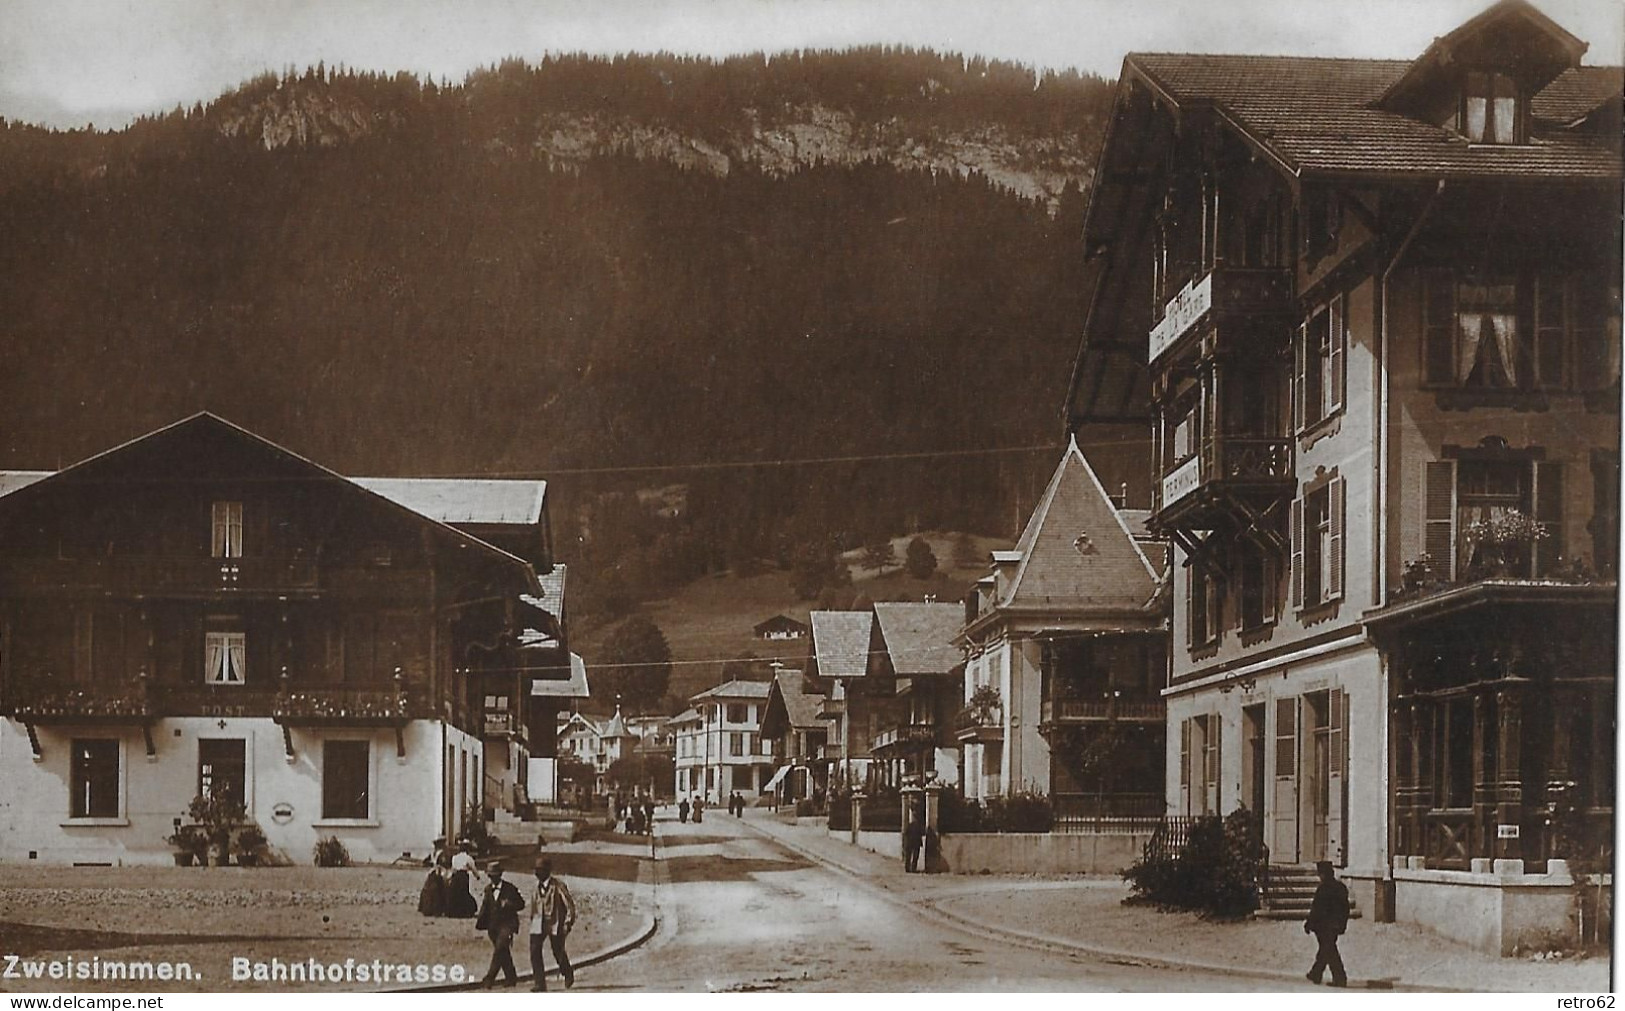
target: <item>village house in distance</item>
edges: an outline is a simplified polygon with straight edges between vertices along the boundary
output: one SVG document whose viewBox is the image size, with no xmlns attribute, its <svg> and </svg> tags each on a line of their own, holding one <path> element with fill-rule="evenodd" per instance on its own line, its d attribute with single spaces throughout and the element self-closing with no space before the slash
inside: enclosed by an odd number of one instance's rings
<svg viewBox="0 0 1625 1011">
<path fill-rule="evenodd" d="M 563 572 L 552 563 L 543 483 L 534 481 L 429 481 L 345 478 L 208 413 L 196 415 L 55 473 L 8 473 L 0 483 L 0 860 L 121 864 L 170 861 L 165 839 L 182 822 L 195 795 L 242 802 L 273 850 L 302 864 L 319 838 L 336 836 L 358 861 L 425 855 L 434 837 L 456 835 L 467 817 L 526 817 L 536 796 L 551 797 L 555 711 L 584 684 L 584 664 L 568 651 L 562 604 Z"/>
<path fill-rule="evenodd" d="M 1595 858 L 1612 837 L 1614 817 L 1621 241 L 1620 68 L 1579 65 L 1587 46 L 1523 0 L 1505 0 L 1441 38 L 1414 61 L 1140 54 L 1127 56 L 1085 226 L 1093 298 L 1067 404 L 1073 426 L 1104 420 L 1147 423 L 1157 446 L 1152 528 L 1174 543 L 1173 664 L 1168 688 L 1167 809 L 1178 815 L 1260 811 L 1271 862 L 1281 866 L 1332 860 L 1363 907 L 1502 953 L 1565 922 L 1572 862 Z"/>
</svg>

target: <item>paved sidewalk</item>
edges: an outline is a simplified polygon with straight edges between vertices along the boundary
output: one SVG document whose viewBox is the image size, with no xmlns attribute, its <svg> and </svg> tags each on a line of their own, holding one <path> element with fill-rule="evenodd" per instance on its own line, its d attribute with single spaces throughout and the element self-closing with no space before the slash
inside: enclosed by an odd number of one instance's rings
<svg viewBox="0 0 1625 1011">
<path fill-rule="evenodd" d="M 1299 982 L 1313 957 L 1314 941 L 1303 933 L 1301 923 L 1261 920 L 1232 923 L 1206 922 L 1195 915 L 1122 905 L 1128 887 L 1117 879 L 1098 877 L 1039 878 L 1030 876 L 906 875 L 900 861 L 859 848 L 814 827 L 788 824 L 763 813 L 748 819 L 749 825 L 809 856 L 864 879 L 867 883 L 938 918 L 1026 943 L 1098 953 L 1108 958 L 1216 969 L 1260 978 Z M 1413 926 L 1354 920 L 1340 947 L 1356 985 L 1410 989 L 1527 992 L 1607 992 L 1608 959 L 1546 961 L 1493 957 Z"/>
</svg>

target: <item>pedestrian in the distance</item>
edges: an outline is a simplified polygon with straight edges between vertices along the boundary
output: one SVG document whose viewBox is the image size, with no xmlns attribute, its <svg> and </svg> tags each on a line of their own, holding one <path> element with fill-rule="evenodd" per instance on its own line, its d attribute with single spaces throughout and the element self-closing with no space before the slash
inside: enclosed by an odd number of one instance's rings
<svg viewBox="0 0 1625 1011">
<path fill-rule="evenodd" d="M 492 862 L 487 871 L 490 883 L 486 887 L 475 927 L 487 933 L 493 947 L 490 965 L 481 982 L 488 987 L 493 984 L 499 971 L 503 973 L 505 986 L 514 986 L 517 981 L 517 972 L 513 961 L 511 947 L 519 927 L 519 913 L 526 908 L 526 901 L 517 887 L 502 878 L 504 871 L 501 862 Z"/>
<path fill-rule="evenodd" d="M 536 885 L 530 901 L 529 951 L 533 975 L 533 992 L 545 991 L 544 944 L 550 946 L 566 988 L 573 988 L 574 972 L 565 948 L 566 939 L 575 922 L 576 908 L 568 888 L 553 875 L 550 858 L 542 857 L 535 862 Z"/>
<path fill-rule="evenodd" d="M 687 823 L 689 819 L 690 809 L 690 803 L 686 797 L 679 801 L 678 810 L 680 823 Z"/>
<path fill-rule="evenodd" d="M 695 799 L 693 806 L 693 821 L 697 824 L 702 823 L 703 819 L 703 813 L 705 802 L 703 796 Z"/>
<path fill-rule="evenodd" d="M 916 818 L 911 820 L 904 833 L 905 853 L 905 873 L 914 873 L 918 871 L 920 862 L 920 857 L 925 841 L 925 827 L 923 821 Z"/>
<path fill-rule="evenodd" d="M 653 832 L 655 809 L 655 804 L 652 797 L 646 797 L 643 804 L 644 818 L 644 826 L 645 834 L 652 834 Z"/>
<path fill-rule="evenodd" d="M 1320 878 L 1304 928 L 1305 934 L 1313 934 L 1319 943 L 1313 967 L 1305 976 L 1313 983 L 1320 984 L 1323 971 L 1330 968 L 1332 987 L 1343 987 L 1347 985 L 1347 976 L 1337 945 L 1337 938 L 1346 931 L 1350 910 L 1347 886 L 1336 879 L 1332 863 L 1324 860 L 1315 864 Z"/>
</svg>

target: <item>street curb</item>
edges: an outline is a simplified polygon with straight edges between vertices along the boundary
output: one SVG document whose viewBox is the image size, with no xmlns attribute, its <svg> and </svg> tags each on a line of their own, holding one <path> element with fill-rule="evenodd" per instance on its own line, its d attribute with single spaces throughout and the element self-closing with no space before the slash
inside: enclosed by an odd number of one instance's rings
<svg viewBox="0 0 1625 1011">
<path fill-rule="evenodd" d="M 929 899 L 911 900 L 897 895 L 867 880 L 866 875 L 797 845 L 746 821 L 753 831 L 809 860 L 853 878 L 880 897 L 952 929 L 982 937 L 992 935 L 1009 943 L 1040 950 L 1059 950 L 1117 962 L 1128 962 L 1152 968 L 1195 970 L 1240 977 L 1307 983 L 1301 974 L 1191 960 L 1174 959 L 1095 946 L 1052 935 L 1026 932 L 973 920 L 945 910 Z M 1400 982 L 1383 981 L 1388 985 L 1350 988 L 1360 990 L 1459 993 L 1477 993 L 1481 991 Z M 943 896 L 943 901 L 960 896 Z"/>
<path fill-rule="evenodd" d="M 647 883 L 647 903 L 649 910 L 642 918 L 636 931 L 624 938 L 603 947 L 581 958 L 571 960 L 573 969 L 590 968 L 642 947 L 658 932 L 660 925 L 658 899 L 656 893 L 657 881 L 655 845 L 651 840 L 651 854 L 645 865 L 649 868 L 649 879 Z M 471 982 L 375 991 L 381 993 L 434 993 L 473 992 L 485 989 L 484 984 L 477 979 Z M 517 974 L 515 986 L 500 988 L 517 990 L 520 983 L 533 980 L 533 970 L 526 970 Z M 545 971 L 545 978 L 557 978 L 560 972 L 556 966 Z"/>
</svg>

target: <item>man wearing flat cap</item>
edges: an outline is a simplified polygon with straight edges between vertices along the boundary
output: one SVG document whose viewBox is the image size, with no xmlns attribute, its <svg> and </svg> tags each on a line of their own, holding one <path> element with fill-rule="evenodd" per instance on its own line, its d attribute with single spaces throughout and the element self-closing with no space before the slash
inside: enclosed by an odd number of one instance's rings
<svg viewBox="0 0 1625 1011">
<path fill-rule="evenodd" d="M 1343 987 L 1347 985 L 1346 973 L 1337 945 L 1337 939 L 1346 929 L 1350 913 L 1350 906 L 1347 887 L 1336 879 L 1332 863 L 1324 860 L 1316 863 L 1320 879 L 1304 927 L 1305 934 L 1313 933 L 1319 944 L 1313 968 L 1305 975 L 1312 983 L 1319 984 L 1324 970 L 1330 968 L 1332 987 Z"/>
<path fill-rule="evenodd" d="M 504 986 L 514 986 L 517 981 L 517 973 L 512 957 L 511 947 L 519 925 L 518 914 L 525 906 L 525 900 L 517 887 L 503 879 L 503 868 L 501 862 L 493 861 L 487 869 L 489 882 L 485 889 L 475 926 L 487 932 L 493 946 L 492 962 L 482 980 L 483 985 L 492 986 L 499 970 L 504 974 Z"/>
<path fill-rule="evenodd" d="M 529 947 L 534 991 L 544 991 L 544 947 L 550 946 L 566 988 L 574 987 L 574 972 L 565 948 L 566 938 L 576 919 L 576 908 L 569 890 L 552 872 L 551 859 L 538 856 L 534 866 L 536 882 L 529 904 Z"/>
</svg>

